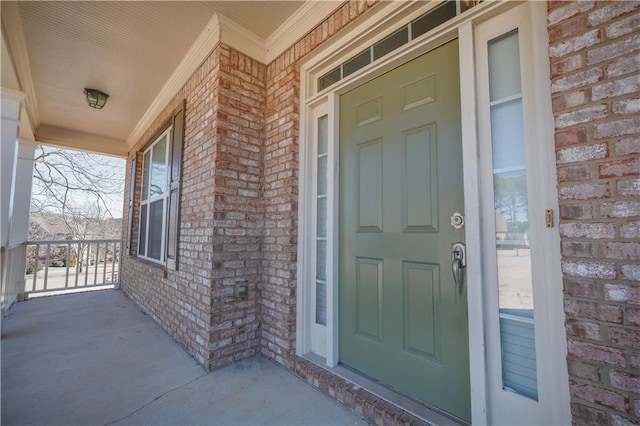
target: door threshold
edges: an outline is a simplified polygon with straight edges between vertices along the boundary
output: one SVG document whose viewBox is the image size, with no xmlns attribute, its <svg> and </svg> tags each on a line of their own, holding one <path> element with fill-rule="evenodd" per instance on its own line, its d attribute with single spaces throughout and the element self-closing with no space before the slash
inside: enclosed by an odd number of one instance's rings
<svg viewBox="0 0 640 426">
<path fill-rule="evenodd" d="M 376 381 L 348 367 L 341 364 L 334 367 L 327 367 L 325 358 L 312 353 L 309 353 L 302 356 L 302 358 L 342 379 L 352 383 L 364 389 L 379 398 L 405 411 L 419 419 L 433 426 L 466 426 L 470 424 L 467 422 L 426 404 L 418 401 Z"/>
</svg>

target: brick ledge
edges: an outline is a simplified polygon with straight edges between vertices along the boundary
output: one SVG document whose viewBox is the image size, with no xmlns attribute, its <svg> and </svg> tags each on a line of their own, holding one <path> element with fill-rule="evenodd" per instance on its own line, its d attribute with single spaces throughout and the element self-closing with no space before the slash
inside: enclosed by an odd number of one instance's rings
<svg viewBox="0 0 640 426">
<path fill-rule="evenodd" d="M 431 426 L 431 424 L 391 402 L 377 396 L 358 385 L 327 370 L 299 356 L 292 356 L 291 361 L 291 371 L 299 377 L 328 396 L 336 400 L 345 406 L 353 410 L 366 419 L 379 426 Z"/>
</svg>

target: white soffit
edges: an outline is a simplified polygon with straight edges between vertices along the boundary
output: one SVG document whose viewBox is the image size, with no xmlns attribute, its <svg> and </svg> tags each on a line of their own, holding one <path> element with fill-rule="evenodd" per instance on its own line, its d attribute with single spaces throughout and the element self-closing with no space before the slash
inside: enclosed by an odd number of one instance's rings
<svg viewBox="0 0 640 426">
<path fill-rule="evenodd" d="M 116 155 L 131 148 L 151 122 L 195 71 L 220 40 L 267 65 L 343 5 L 344 1 L 243 1 L 166 1 L 124 2 L 2 1 L 3 65 L 6 84 L 27 93 L 25 104 L 34 133 L 49 141 L 79 141 L 78 135 L 86 135 L 90 141 L 120 141 L 122 146 L 108 150 Z M 95 87 L 112 95 L 103 111 L 95 111 L 87 108 L 82 92 L 83 87 Z M 91 144 L 83 144 L 74 148 L 92 150 Z M 104 151 L 105 147 L 99 144 L 97 150 Z M 56 129 L 55 136 L 51 137 L 51 129 Z"/>
<path fill-rule="evenodd" d="M 183 58 L 160 91 L 127 138 L 126 142 L 127 150 L 132 149 L 155 119 L 168 104 L 207 57 L 210 53 L 220 41 L 220 27 L 217 13 L 214 14 L 194 43 Z"/>
</svg>

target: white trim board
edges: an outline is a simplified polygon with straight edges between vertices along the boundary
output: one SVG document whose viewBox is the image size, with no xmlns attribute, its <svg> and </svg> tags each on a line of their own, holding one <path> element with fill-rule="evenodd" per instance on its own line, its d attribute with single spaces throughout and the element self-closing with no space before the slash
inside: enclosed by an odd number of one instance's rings
<svg viewBox="0 0 640 426">
<path fill-rule="evenodd" d="M 46 125 L 42 125 L 36 129 L 35 139 L 43 144 L 96 153 L 104 154 L 123 158 L 127 156 L 127 151 L 124 143 L 120 140 L 70 130 Z"/>
<path fill-rule="evenodd" d="M 325 19 L 330 16 L 339 8 L 344 4 L 343 0 L 325 0 L 321 1 L 307 1 L 298 9 L 273 33 L 265 41 L 266 54 L 264 58 L 264 63 L 269 64 L 296 43 Z"/>
<path fill-rule="evenodd" d="M 501 360 L 498 291 L 498 285 L 484 285 L 484 310 L 483 321 L 486 325 L 487 381 L 489 423 L 550 424 L 570 424 L 568 376 L 566 361 L 566 336 L 564 332 L 564 319 L 558 227 L 546 228 L 544 222 L 544 209 L 549 208 L 557 211 L 554 150 L 547 48 L 546 7 L 536 2 L 530 2 L 516 7 L 477 26 L 475 33 L 476 79 L 478 106 L 478 138 L 481 173 L 480 184 L 481 198 L 485 200 L 482 213 L 481 229 L 486 237 L 483 242 L 483 282 L 497 282 L 497 263 L 495 257 L 495 243 L 491 235 L 495 235 L 493 199 L 493 180 L 489 90 L 488 85 L 488 42 L 517 29 L 519 42 L 522 101 L 524 121 L 524 138 L 526 157 L 529 222 L 530 228 L 535 334 L 538 401 L 523 397 L 517 393 L 504 389 Z"/>
<path fill-rule="evenodd" d="M 322 45 L 303 60 L 301 67 L 300 192 L 299 217 L 308 219 L 310 204 L 309 190 L 313 185 L 308 156 L 313 150 L 312 123 L 318 109 L 327 108 L 331 125 L 329 145 L 334 147 L 334 155 L 330 156 L 336 181 L 338 131 L 337 126 L 339 95 L 455 38 L 460 39 L 461 99 L 465 208 L 467 212 L 466 239 L 469 253 L 479 253 L 469 257 L 467 276 L 474 277 L 474 285 L 468 285 L 468 295 L 471 394 L 473 423 L 498 423 L 509 418 L 490 412 L 488 372 L 487 345 L 496 343 L 487 340 L 483 318 L 488 308 L 482 277 L 487 280 L 486 266 L 481 257 L 483 242 L 481 231 L 483 223 L 495 219 L 493 213 L 485 218 L 469 212 L 480 212 L 484 192 L 481 188 L 478 137 L 476 49 L 475 42 L 477 27 L 487 21 L 517 7 L 519 3 L 505 2 L 485 2 L 442 25 L 437 29 L 413 41 L 318 93 L 316 89 L 317 78 L 352 56 L 432 7 L 434 3 L 412 2 L 385 2 L 368 15 L 356 21 L 345 31 Z M 548 336 L 538 352 L 553 352 L 552 372 L 542 371 L 547 381 L 557 387 L 552 398 L 546 396 L 544 407 L 537 412 L 545 422 L 565 422 L 570 419 L 568 385 L 566 369 L 566 337 L 564 333 L 561 286 L 557 284 L 561 277 L 557 259 L 547 259 L 552 270 L 549 275 L 549 284 L 555 291 L 541 295 L 550 302 L 546 313 L 552 321 Z M 538 87 L 549 87 L 545 5 L 534 2 L 528 5 L 533 11 L 528 15 L 533 27 L 532 42 L 527 51 L 535 60 L 529 67 Z M 310 304 L 307 274 L 314 268 L 304 245 L 299 244 L 297 355 L 306 356 L 310 352 L 308 323 Z M 318 354 L 324 357 L 327 369 L 338 364 L 337 288 L 329 302 L 328 317 L 336 321 L 327 327 L 327 354 Z M 537 120 L 535 126 L 548 140 L 552 141 L 553 123 L 550 113 L 550 92 L 538 95 L 535 99 Z M 557 227 L 547 232 L 544 242 L 545 247 L 554 246 L 547 252 L 547 258 L 554 256 L 559 244 Z M 540 183 L 545 195 L 544 203 L 551 207 L 557 204 L 554 194 L 555 183 L 546 181 Z M 312 234 L 315 223 L 301 220 L 299 224 L 299 241 L 306 241 Z M 328 257 L 335 260 L 334 283 L 337 283 L 337 258 L 338 246 L 328 247 Z M 553 153 L 545 152 L 539 159 L 549 162 L 545 166 L 552 170 L 546 175 L 553 176 Z M 334 195 L 329 197 L 337 200 L 337 190 L 334 186 Z M 335 219 L 338 207 L 335 203 L 333 213 Z M 546 386 L 539 391 L 549 391 Z"/>
</svg>

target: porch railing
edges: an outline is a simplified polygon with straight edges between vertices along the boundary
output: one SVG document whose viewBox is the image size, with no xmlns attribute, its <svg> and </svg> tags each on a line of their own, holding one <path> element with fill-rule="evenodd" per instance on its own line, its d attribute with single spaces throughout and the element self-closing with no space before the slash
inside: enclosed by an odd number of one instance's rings
<svg viewBox="0 0 640 426">
<path fill-rule="evenodd" d="M 63 240 L 31 241 L 27 242 L 26 261 L 25 294 L 50 293 L 63 293 L 72 290 L 103 286 L 119 286 L 119 273 L 121 266 L 121 254 L 122 240 L 106 239 L 104 240 Z"/>
</svg>

